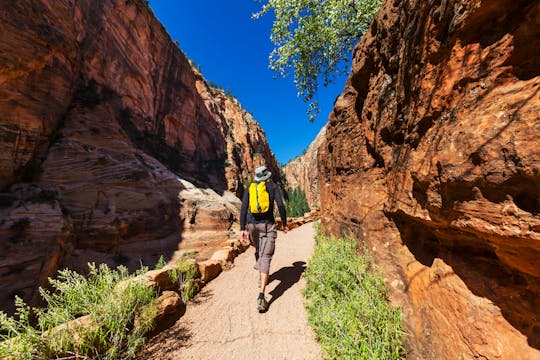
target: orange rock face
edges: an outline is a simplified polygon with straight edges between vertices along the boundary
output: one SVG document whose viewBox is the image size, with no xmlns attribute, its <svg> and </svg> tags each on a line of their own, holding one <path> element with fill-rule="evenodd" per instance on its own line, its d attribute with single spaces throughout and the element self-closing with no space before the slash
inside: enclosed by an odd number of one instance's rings
<svg viewBox="0 0 540 360">
<path fill-rule="evenodd" d="M 307 149 L 305 153 L 287 163 L 283 168 L 283 173 L 287 181 L 288 186 L 293 189 L 298 188 L 302 189 L 306 195 L 309 207 L 313 209 L 320 207 L 319 190 L 320 182 L 319 184 L 318 164 L 317 162 L 318 150 L 326 136 L 326 126 L 324 126 L 314 140 Z"/>
<path fill-rule="evenodd" d="M 273 173 L 272 178 L 276 183 L 281 183 L 279 166 L 267 142 L 265 133 L 249 112 L 242 108 L 237 99 L 221 90 L 210 87 L 202 76 L 197 72 L 196 86 L 208 110 L 214 117 L 226 142 L 225 161 L 225 176 L 227 180 L 227 189 L 241 198 L 243 192 L 246 179 L 251 179 L 254 173 L 255 168 L 264 165 Z"/>
<path fill-rule="evenodd" d="M 202 76 L 193 70 L 188 60 L 171 39 L 143 0 L 90 1 L 40 0 L 0 5 L 0 232 L 0 306 L 11 304 L 16 294 L 28 301 L 37 295 L 36 288 L 63 265 L 84 272 L 88 260 L 138 268 L 140 263 L 153 265 L 160 255 L 172 256 L 181 240 L 191 235 L 203 231 L 195 226 L 226 234 L 235 219 L 235 199 L 227 190 L 241 194 L 243 180 L 258 162 L 277 169 L 277 165 L 260 128 L 233 100 L 225 101 L 222 95 L 201 89 Z M 211 189 L 231 203 L 223 209 L 200 210 L 196 221 L 191 225 L 185 218 L 200 205 L 180 195 L 185 189 L 183 179 L 198 187 Z M 215 233 L 211 240 L 217 244 L 226 239 Z"/>
<path fill-rule="evenodd" d="M 323 227 L 334 233 L 353 231 L 361 243 L 374 253 L 392 293 L 392 301 L 403 309 L 411 358 L 432 359 L 466 359 L 471 358 L 540 359 L 540 199 L 540 51 L 540 4 L 536 1 L 411 1 L 386 1 L 363 40 L 355 49 L 352 72 L 330 118 L 325 141 L 318 150 L 322 216 Z"/>
</svg>

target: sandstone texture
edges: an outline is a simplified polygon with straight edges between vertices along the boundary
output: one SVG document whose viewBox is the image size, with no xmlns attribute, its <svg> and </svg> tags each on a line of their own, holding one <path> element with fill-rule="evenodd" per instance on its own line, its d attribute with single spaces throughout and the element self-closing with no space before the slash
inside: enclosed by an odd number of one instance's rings
<svg viewBox="0 0 540 360">
<path fill-rule="evenodd" d="M 0 307 L 9 310 L 16 294 L 27 301 L 37 297 L 37 286 L 42 285 L 62 266 L 85 272 L 87 261 L 134 267 L 154 264 L 160 255 L 172 258 L 186 237 L 190 247 L 197 238 L 212 246 L 226 239 L 237 215 L 237 206 L 243 183 L 254 166 L 265 163 L 273 170 L 277 165 L 260 128 L 235 100 L 210 90 L 143 0 L 120 0 L 104 1 L 38 0 L 0 4 Z M 192 188 L 209 189 L 220 204 L 212 205 L 212 200 L 193 200 Z"/>
<path fill-rule="evenodd" d="M 320 201 L 319 196 L 320 192 L 319 188 L 320 184 L 319 181 L 318 164 L 317 160 L 318 156 L 318 150 L 325 138 L 326 134 L 326 124 L 320 131 L 314 140 L 303 154 L 292 160 L 282 168 L 288 187 L 292 189 L 299 188 L 303 190 L 306 195 L 308 204 L 311 209 L 320 207 Z"/>
<path fill-rule="evenodd" d="M 208 110 L 217 121 L 222 135 L 225 139 L 225 176 L 227 180 L 227 189 L 241 198 L 246 184 L 250 182 L 257 167 L 264 165 L 272 172 L 272 179 L 277 183 L 282 183 L 280 168 L 266 139 L 266 135 L 251 113 L 243 109 L 239 101 L 228 92 L 216 87 L 210 86 L 206 80 L 194 69 L 197 75 L 196 86 Z"/>
<path fill-rule="evenodd" d="M 151 337 L 168 328 L 176 322 L 186 311 L 186 306 L 179 295 L 173 291 L 165 291 L 156 299 L 157 307 L 157 312 L 153 320 L 155 325 L 151 332 L 145 335 L 147 337 Z"/>
<path fill-rule="evenodd" d="M 391 290 L 391 301 L 402 308 L 408 336 L 407 344 L 412 359 L 540 359 L 540 160 L 540 27 L 540 3 L 536 1 L 477 0 L 459 1 L 389 1 L 385 2 L 366 35 L 354 50 L 352 71 L 344 90 L 337 100 L 326 130 L 326 139 L 318 150 L 321 212 L 323 227 L 334 234 L 354 232 L 363 246 L 373 252 Z"/>
</svg>

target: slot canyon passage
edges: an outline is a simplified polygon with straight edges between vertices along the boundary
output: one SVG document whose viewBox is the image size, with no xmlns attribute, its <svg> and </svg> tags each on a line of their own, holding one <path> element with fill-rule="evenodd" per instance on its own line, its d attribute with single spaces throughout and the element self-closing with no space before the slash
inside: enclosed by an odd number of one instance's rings
<svg viewBox="0 0 540 360">
<path fill-rule="evenodd" d="M 253 305 L 256 278 L 252 266 L 253 249 L 238 251 L 239 213 L 244 186 L 257 167 L 266 164 L 277 184 L 302 189 L 323 230 L 331 235 L 354 235 L 360 248 L 372 254 L 389 292 L 389 303 L 402 311 L 407 356 L 412 359 L 540 359 L 540 2 L 533 0 L 386 0 L 353 52 L 350 72 L 325 125 L 304 153 L 281 167 L 259 123 L 235 98 L 212 85 L 176 45 L 145 0 L 31 0 L 0 4 L 0 308 L 12 315 L 16 296 L 33 306 L 43 303 L 38 290 L 63 267 L 85 273 L 88 262 L 127 266 L 132 271 L 141 265 L 153 266 L 162 255 L 172 262 L 192 253 L 201 271 L 200 292 L 172 327 L 152 337 L 138 354 L 142 358 L 320 358 L 322 354 L 307 323 L 301 292 L 304 282 L 301 275 L 311 256 L 314 229 L 309 223 L 280 236 L 269 291 L 277 295 L 267 314 L 257 314 Z M 281 335 L 274 345 L 261 338 L 268 332 Z M 210 283 L 206 271 L 225 271 Z M 287 333 L 278 324 L 290 319 Z M 279 269 L 289 269 L 281 279 Z"/>
</svg>

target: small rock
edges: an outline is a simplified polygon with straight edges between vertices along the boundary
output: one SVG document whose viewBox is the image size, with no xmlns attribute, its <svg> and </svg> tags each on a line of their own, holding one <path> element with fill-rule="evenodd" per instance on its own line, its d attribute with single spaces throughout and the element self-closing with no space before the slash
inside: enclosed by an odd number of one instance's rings
<svg viewBox="0 0 540 360">
<path fill-rule="evenodd" d="M 234 255 L 232 250 L 230 249 L 224 249 L 216 251 L 213 255 L 212 254 L 211 260 L 215 260 L 217 261 L 227 263 L 225 262 L 230 262 L 234 259 Z"/>
<path fill-rule="evenodd" d="M 222 269 L 220 262 L 215 260 L 207 260 L 202 262 L 198 263 L 198 267 L 201 275 L 201 280 L 206 283 L 214 278 L 218 276 Z"/>
</svg>

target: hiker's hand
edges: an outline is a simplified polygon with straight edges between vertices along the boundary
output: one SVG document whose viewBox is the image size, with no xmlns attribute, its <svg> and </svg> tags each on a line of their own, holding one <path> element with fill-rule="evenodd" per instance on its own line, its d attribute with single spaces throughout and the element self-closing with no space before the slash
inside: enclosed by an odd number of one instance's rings
<svg viewBox="0 0 540 360">
<path fill-rule="evenodd" d="M 240 234 L 240 240 L 243 244 L 247 245 L 249 244 L 248 237 L 249 239 L 248 232 L 249 231 L 244 230 L 242 230 Z"/>
<path fill-rule="evenodd" d="M 287 226 L 283 226 L 282 229 L 282 231 L 286 234 L 288 232 L 289 228 Z"/>
</svg>

